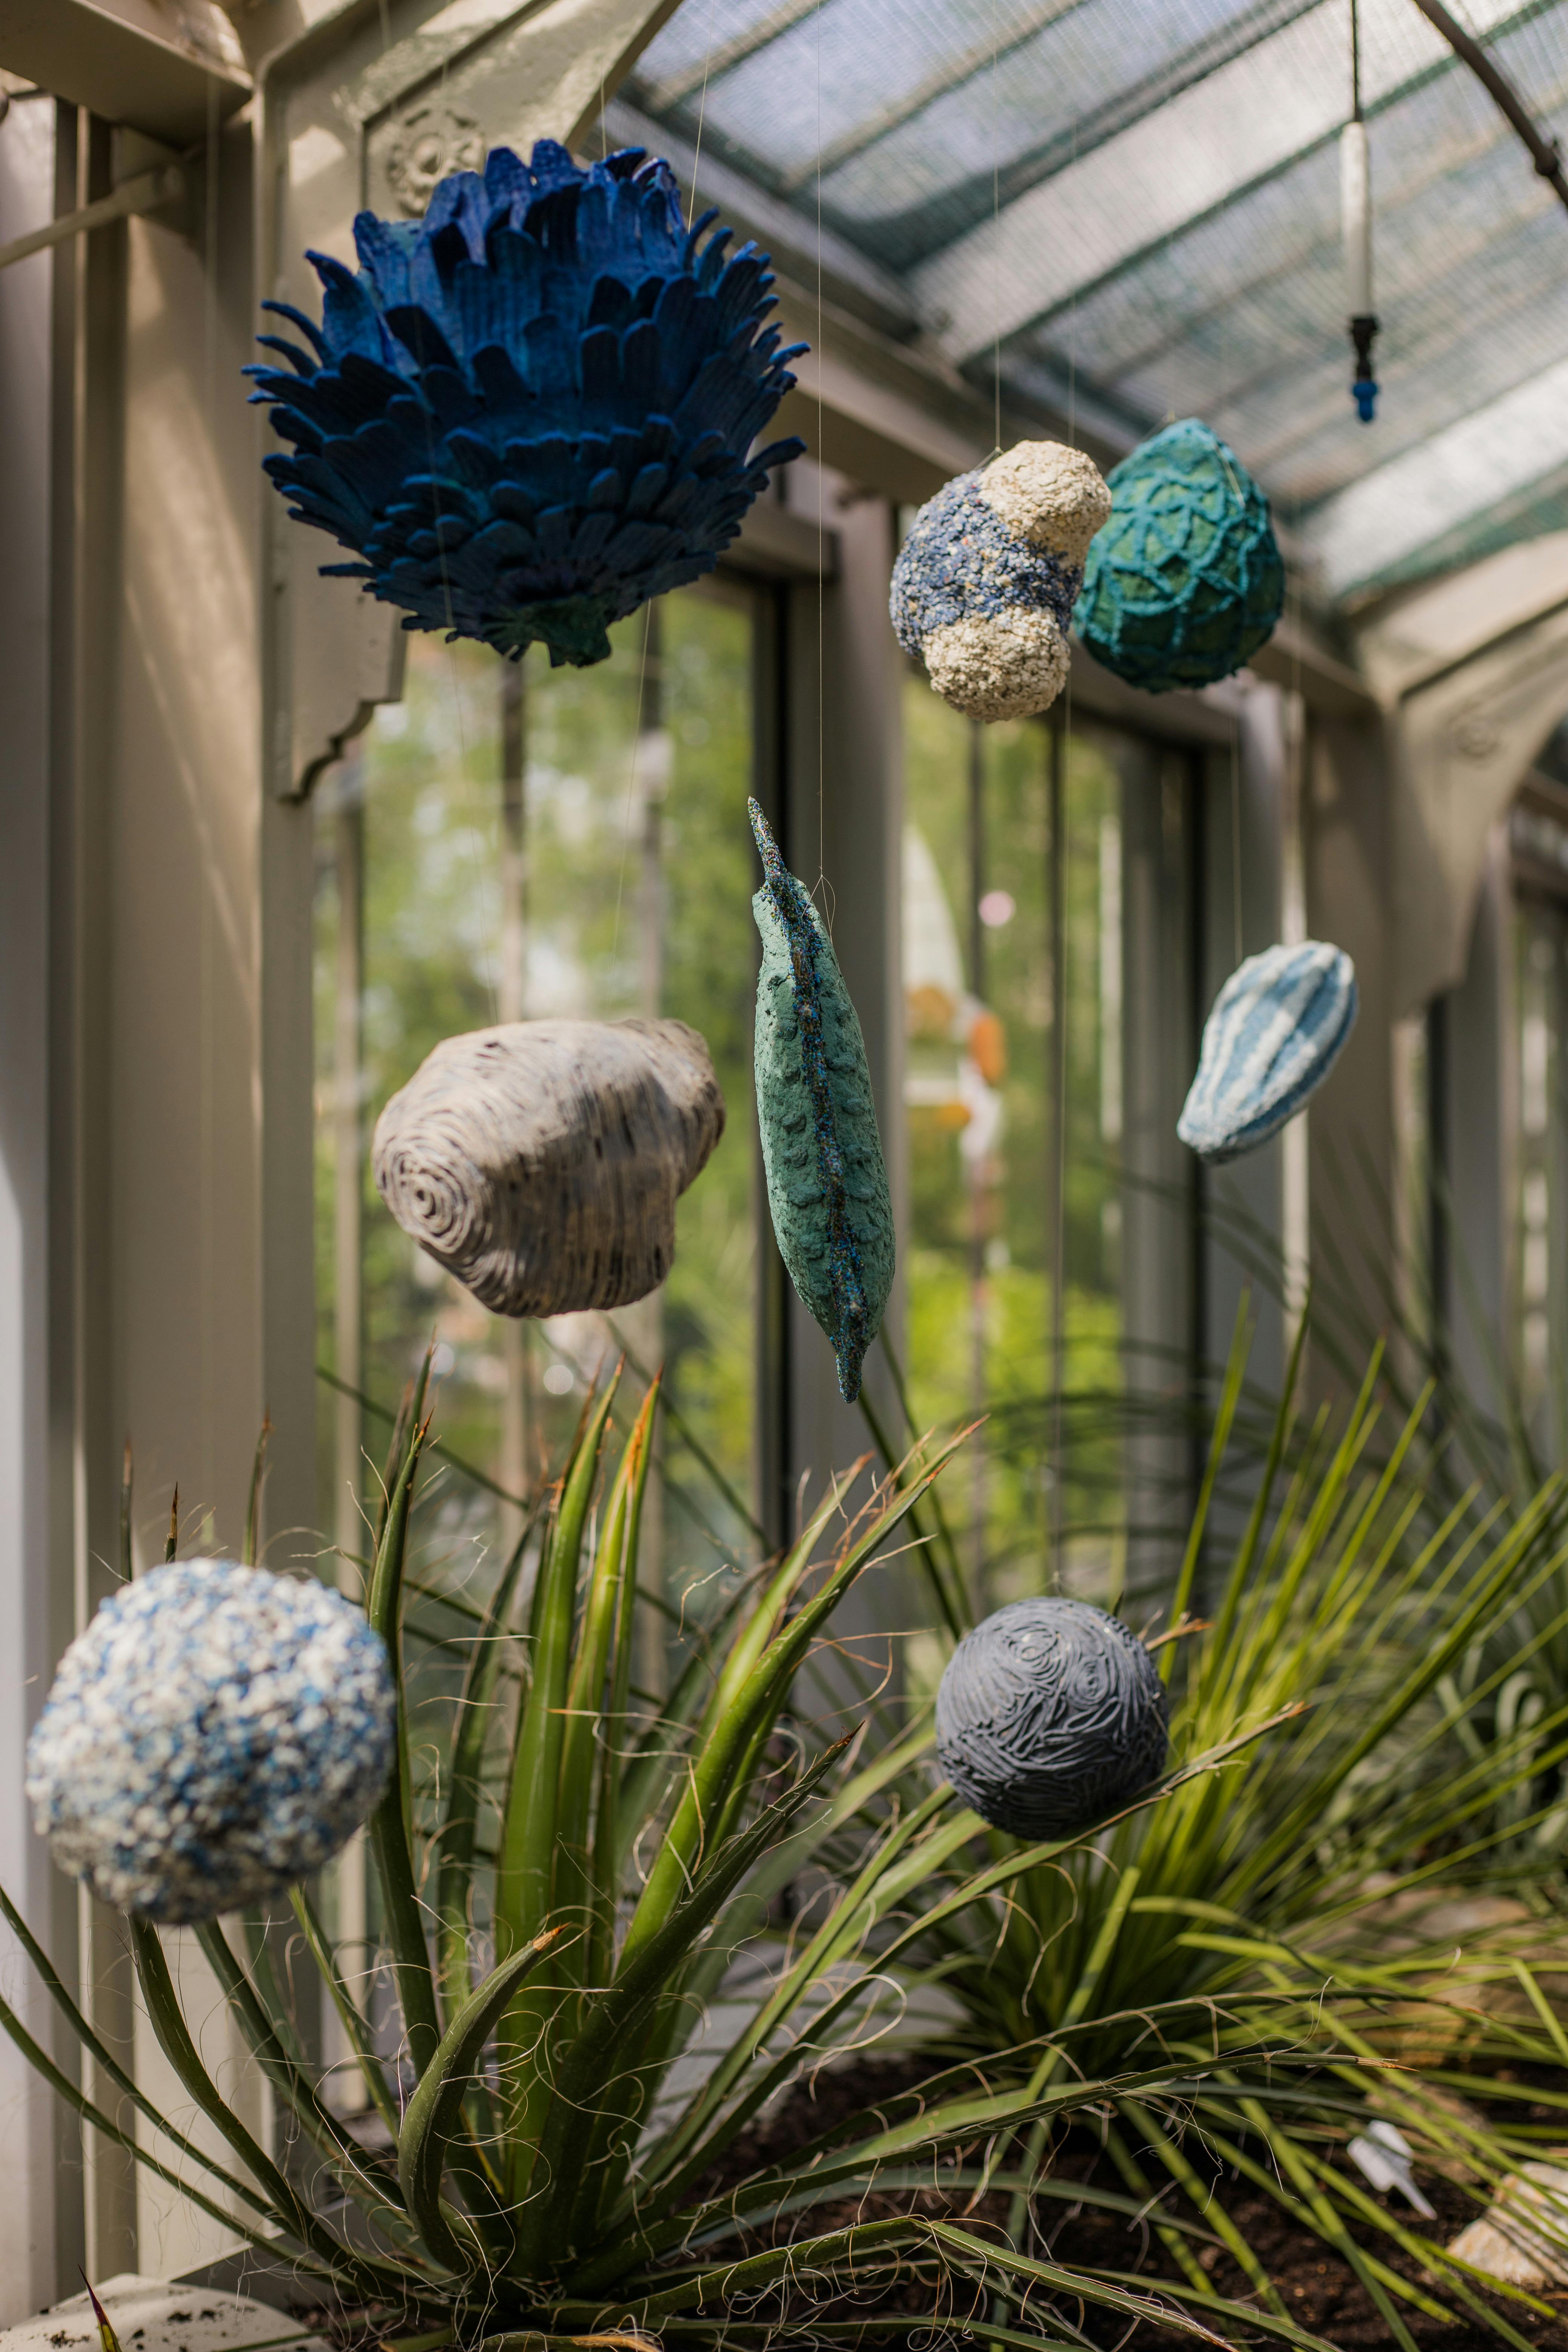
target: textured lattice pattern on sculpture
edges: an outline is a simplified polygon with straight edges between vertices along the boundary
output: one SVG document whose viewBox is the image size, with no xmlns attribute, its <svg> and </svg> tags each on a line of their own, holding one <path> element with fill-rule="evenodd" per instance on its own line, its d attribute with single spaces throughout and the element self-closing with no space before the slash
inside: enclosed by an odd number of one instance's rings
<svg viewBox="0 0 1568 2352">
<path fill-rule="evenodd" d="M 1167 1749 L 1167 1696 L 1147 1649 L 1121 1622 L 1085 1601 L 1037 1597 L 1009 1604 L 987 1618 L 960 1643 L 942 1676 L 935 1709 L 938 1760 L 961 1798 L 994 1827 L 1033 1841 L 1069 1833 L 1113 1810 L 1159 1775 Z"/>
<path fill-rule="evenodd" d="M 919 511 L 895 563 L 890 587 L 889 614 L 901 647 L 924 663 L 935 690 L 966 715 L 986 720 L 1029 716 L 1048 707 L 1067 679 L 1068 632 L 1090 537 L 1110 511 L 1111 495 L 1090 459 L 1056 442 L 1024 442 L 976 470 L 951 480 Z"/>
<path fill-rule="evenodd" d="M 1074 622 L 1086 648 L 1121 678 L 1152 692 L 1201 687 L 1235 673 L 1271 635 L 1283 606 L 1284 573 L 1264 494 L 1231 449 L 1201 421 L 1186 418 L 1153 436 L 1111 472 L 1112 513 L 1089 550 Z"/>
<path fill-rule="evenodd" d="M 862 1361 L 880 1322 L 896 1266 L 892 1213 L 862 1033 L 830 942 L 806 892 L 786 867 L 755 801 L 748 804 L 766 879 L 752 903 L 763 946 L 754 1034 L 755 1084 L 770 1210 L 780 1251 L 798 1294 L 834 1346 L 841 1393 L 851 1402 L 859 1392 Z"/>
<path fill-rule="evenodd" d="M 1180 1139 L 1209 1162 L 1224 1162 L 1264 1142 L 1289 1119 L 1330 1073 L 1353 1026 L 1359 1003 L 1351 957 L 1331 944 L 1310 941 L 1292 947 L 1278 946 L 1245 961 L 1225 983 L 1205 1025 L 1198 1068 L 1177 1125 Z"/>
<path fill-rule="evenodd" d="M 643 1297 L 665 1278 L 675 1257 L 675 1202 L 706 1163 L 724 1128 L 724 1104 L 705 1040 L 681 1021 L 555 1021 L 508 1024 L 443 1040 L 381 1113 L 372 1144 L 374 1181 L 397 1223 L 494 1312 L 520 1318 L 619 1307 Z"/>
<path fill-rule="evenodd" d="M 313 1578 L 291 1579 L 216 1559 L 193 1559 L 157 1568 L 108 1601 L 68 1651 L 27 1748 L 26 1791 L 39 1833 L 47 1835 L 60 1868 L 86 1879 L 100 1900 L 171 1923 L 200 1921 L 275 1895 L 323 1864 L 370 1813 L 392 1767 L 396 1701 L 385 1647 L 357 1608 Z"/>
<path fill-rule="evenodd" d="M 750 457 L 751 445 L 794 382 L 773 326 L 767 257 L 749 245 L 727 259 L 728 229 L 701 241 L 711 213 L 688 229 L 669 168 L 630 150 L 579 170 L 563 147 L 541 141 L 529 165 L 507 149 L 439 184 L 422 221 L 393 224 L 363 212 L 353 228 L 363 269 L 310 254 L 325 290 L 321 329 L 291 306 L 268 302 L 307 339 L 263 338 L 289 364 L 247 370 L 293 453 L 264 461 L 296 519 L 321 527 L 361 560 L 325 569 L 363 581 L 371 594 L 407 610 L 407 625 L 452 631 L 515 655 L 541 639 L 555 663 L 588 664 L 611 651 L 605 627 L 649 598 L 711 570 L 773 466 L 804 446 L 791 439 Z"/>
</svg>

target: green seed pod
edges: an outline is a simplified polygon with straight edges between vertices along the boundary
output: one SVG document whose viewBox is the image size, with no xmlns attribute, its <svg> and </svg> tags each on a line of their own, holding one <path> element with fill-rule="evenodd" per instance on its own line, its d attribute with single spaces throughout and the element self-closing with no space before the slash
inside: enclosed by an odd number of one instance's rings
<svg viewBox="0 0 1568 2352">
<path fill-rule="evenodd" d="M 862 1360 L 879 1325 L 895 1272 L 892 1212 L 861 1027 L 828 939 L 805 889 L 785 867 L 760 808 L 753 799 L 748 807 L 766 879 L 751 902 L 763 943 L 755 1027 L 755 1086 L 770 1209 L 778 1245 L 796 1291 L 835 1348 L 841 1394 L 851 1402 L 859 1393 Z"/>
</svg>

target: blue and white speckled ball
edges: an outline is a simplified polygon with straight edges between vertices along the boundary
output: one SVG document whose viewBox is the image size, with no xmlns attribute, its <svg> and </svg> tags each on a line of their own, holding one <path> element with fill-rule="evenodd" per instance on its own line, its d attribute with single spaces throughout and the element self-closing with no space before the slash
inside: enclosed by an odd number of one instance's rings
<svg viewBox="0 0 1568 2352">
<path fill-rule="evenodd" d="M 1166 1694 L 1147 1646 L 1116 1618 L 1087 1602 L 1059 1598 L 1034 1598 L 1008 1604 L 985 1620 L 960 1643 L 942 1676 L 936 1706 L 937 1753 L 942 1768 L 963 1800 L 994 1827 L 1032 1841 L 1067 1835 L 1114 1810 L 1159 1775 L 1168 1744 Z"/>
<path fill-rule="evenodd" d="M 366 1817 L 385 1786 L 395 1740 L 395 1695 L 385 1646 L 353 1604 L 314 1579 L 297 1580 L 215 1559 L 162 1565 L 106 1602 L 66 1654 L 27 1748 L 26 1798 L 61 1869 L 85 1879 L 102 1901 L 171 1924 L 196 1922 L 276 1895 L 328 1860 Z"/>
<path fill-rule="evenodd" d="M 889 606 L 896 635 L 906 652 L 922 660 L 934 690 L 967 716 L 986 721 L 1031 716 L 1047 709 L 1065 685 L 1068 667 L 1068 634 L 1091 538 L 1110 514 L 1111 494 L 1095 465 L 1084 454 L 1051 441 L 1026 441 L 945 485 L 918 513 L 894 566 Z"/>
</svg>

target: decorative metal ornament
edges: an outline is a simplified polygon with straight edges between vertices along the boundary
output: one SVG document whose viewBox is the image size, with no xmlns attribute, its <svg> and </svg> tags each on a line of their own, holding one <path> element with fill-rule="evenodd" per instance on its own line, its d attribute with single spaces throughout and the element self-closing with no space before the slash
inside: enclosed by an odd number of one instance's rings
<svg viewBox="0 0 1568 2352">
<path fill-rule="evenodd" d="M 921 509 L 894 565 L 889 609 L 902 649 L 923 661 L 934 690 L 969 717 L 989 721 L 1032 715 L 1050 706 L 1067 680 L 1070 621 L 1090 540 L 1110 511 L 1110 492 L 1093 462 L 1080 452 L 1050 441 L 1025 441 L 973 472 L 954 478 Z"/>
<path fill-rule="evenodd" d="M 1331 1072 L 1353 1026 L 1359 1004 L 1353 964 L 1345 952 L 1331 944 L 1310 941 L 1293 947 L 1277 946 L 1245 961 L 1225 983 L 1205 1024 L 1198 1068 L 1177 1124 L 1178 1138 L 1211 1164 L 1226 1161 L 1265 1142 L 1298 1111 Z"/>
<path fill-rule="evenodd" d="M 752 799 L 748 809 L 766 878 L 751 903 L 763 945 L 754 1034 L 755 1087 L 770 1210 L 778 1246 L 797 1293 L 834 1347 L 841 1394 L 850 1402 L 859 1394 L 862 1360 L 879 1326 L 896 1268 L 893 1218 L 862 1032 L 830 941 L 805 889 L 785 867 L 760 807 Z"/>
<path fill-rule="evenodd" d="M 1379 327 L 1373 294 L 1373 231 L 1370 152 L 1363 111 L 1359 0 L 1350 0 L 1352 116 L 1342 131 L 1340 147 L 1342 247 L 1346 271 L 1348 329 L 1355 362 L 1351 391 L 1361 423 L 1373 423 L 1379 388 L 1374 371 L 1373 348 Z"/>
<path fill-rule="evenodd" d="M 1075 1599 L 1035 1598 L 1008 1604 L 984 1621 L 959 1643 L 942 1678 L 935 1708 L 938 1761 L 960 1797 L 992 1826 L 1032 1842 L 1068 1834 L 1117 1808 L 1158 1776 L 1169 1746 L 1167 1696 L 1148 1649 L 1125 1625 L 1099 1608 Z"/>
<path fill-rule="evenodd" d="M 356 1607 L 314 1578 L 294 1579 L 205 1558 L 163 1565 L 116 1593 L 68 1650 L 27 1748 L 26 1790 L 37 1823 L 63 1871 L 85 1879 L 102 1901 L 170 1923 L 197 1922 L 277 1895 L 328 1861 L 368 1815 L 383 1791 L 393 1759 L 397 1705 L 385 1646 Z"/>
<path fill-rule="evenodd" d="M 401 1227 L 494 1312 L 517 1318 L 626 1305 L 662 1283 L 675 1257 L 675 1202 L 703 1167 L 724 1129 L 724 1103 L 705 1040 L 681 1021 L 610 1021 L 540 1020 L 482 1030 L 443 1040 L 383 1110 L 373 1139 L 373 1173 L 382 1198 Z"/>
<path fill-rule="evenodd" d="M 307 339 L 262 338 L 288 364 L 247 369 L 291 453 L 264 460 L 294 518 L 327 530 L 358 560 L 322 568 L 407 611 L 405 626 L 446 630 L 516 656 L 539 639 L 554 663 L 590 664 L 610 653 L 606 627 L 650 598 L 711 570 L 774 466 L 800 453 L 798 439 L 748 452 L 794 380 L 785 362 L 805 346 L 780 350 L 766 257 L 749 244 L 727 259 L 728 228 L 702 241 L 711 211 L 688 228 L 669 167 L 633 149 L 580 169 L 560 144 L 541 140 L 529 164 L 505 148 L 437 184 L 422 221 L 389 222 L 362 212 L 353 227 L 362 269 L 311 253 L 325 290 L 321 328 L 288 304 L 267 302 Z"/>
<path fill-rule="evenodd" d="M 1199 688 L 1236 673 L 1271 635 L 1283 606 L 1284 569 L 1270 521 L 1267 498 L 1232 450 L 1205 424 L 1190 417 L 1167 426 L 1137 448 L 1110 474 L 1112 512 L 1089 550 L 1074 619 L 1081 641 L 1097 660 L 1128 683 L 1152 692 Z"/>
<path fill-rule="evenodd" d="M 1341 137 L 1342 231 L 1347 280 L 1348 328 L 1354 362 L 1351 390 L 1361 423 L 1373 423 L 1378 392 L 1373 350 L 1379 324 L 1373 307 L 1370 156 L 1365 125 L 1359 116 L 1344 126 Z"/>
</svg>

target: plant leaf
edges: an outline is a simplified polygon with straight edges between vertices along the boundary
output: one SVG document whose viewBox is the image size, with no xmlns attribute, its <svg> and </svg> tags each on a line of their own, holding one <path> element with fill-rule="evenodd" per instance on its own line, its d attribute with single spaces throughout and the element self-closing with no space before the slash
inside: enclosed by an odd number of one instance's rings
<svg viewBox="0 0 1568 2352">
<path fill-rule="evenodd" d="M 460 2120 L 463 2099 L 471 2077 L 498 2021 L 521 1984 L 563 1931 L 551 1928 L 503 1961 L 468 1999 L 446 2032 L 410 2102 L 398 2142 L 398 2172 L 405 2197 L 426 2246 L 437 2261 L 458 2272 L 486 2264 L 486 2247 L 463 2217 L 452 2215 L 440 2196 L 441 2180 Z"/>
<path fill-rule="evenodd" d="M 530 1679 L 518 1717 L 496 1880 L 495 1945 L 501 1958 L 533 1940 L 551 1917 L 557 1856 L 561 1769 L 581 1545 L 598 1470 L 600 1448 L 619 1377 L 618 1369 L 579 1430 L 535 1584 L 530 1626 Z M 516 2003 L 500 2026 L 501 2078 L 510 2092 L 508 2191 L 512 2206 L 521 2205 L 526 2194 L 548 2083 L 539 2065 L 541 2036 L 553 2008 L 549 1970 Z"/>
<path fill-rule="evenodd" d="M 472 1870 L 482 1789 L 482 1767 L 503 1659 L 506 1629 L 527 1546 L 537 1526 L 537 1510 L 521 1534 L 476 1633 L 459 1704 L 449 1770 L 449 1794 L 440 1838 L 437 1902 L 441 1991 L 448 2023 L 471 1992 L 468 1946 Z"/>
<path fill-rule="evenodd" d="M 129 1914 L 128 1922 L 134 1962 L 154 2034 L 187 2093 L 257 2180 L 282 2223 L 333 2275 L 351 2278 L 362 2293 L 401 2293 L 412 2275 L 389 2263 L 361 2255 L 341 2242 L 310 2210 L 289 2179 L 238 2118 L 207 2074 L 183 2015 L 156 1930 L 146 1919 Z"/>
<path fill-rule="evenodd" d="M 385 1935 L 391 1949 L 410 2059 L 416 2075 L 423 2074 L 440 2039 L 440 2023 L 414 1861 L 409 1747 L 402 1657 L 401 1614 L 409 1516 L 426 1427 L 418 1418 L 432 1359 L 427 1351 L 418 1381 L 399 1420 L 367 1604 L 367 1621 L 386 1644 L 397 1696 L 396 1773 L 369 1821 L 369 1836 L 384 1902 Z"/>
</svg>

